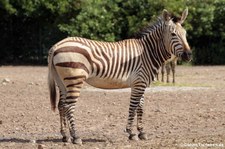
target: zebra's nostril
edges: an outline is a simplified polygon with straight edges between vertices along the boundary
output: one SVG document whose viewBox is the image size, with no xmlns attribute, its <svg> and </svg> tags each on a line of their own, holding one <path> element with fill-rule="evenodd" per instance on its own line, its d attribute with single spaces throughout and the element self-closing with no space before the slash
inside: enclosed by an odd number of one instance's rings
<svg viewBox="0 0 225 149">
<path fill-rule="evenodd" d="M 187 52 L 188 56 L 192 56 L 192 52 Z"/>
<path fill-rule="evenodd" d="M 182 53 L 184 54 L 181 55 L 182 60 L 186 61 L 190 61 L 192 58 L 192 52 L 190 51 L 186 51 Z"/>
</svg>

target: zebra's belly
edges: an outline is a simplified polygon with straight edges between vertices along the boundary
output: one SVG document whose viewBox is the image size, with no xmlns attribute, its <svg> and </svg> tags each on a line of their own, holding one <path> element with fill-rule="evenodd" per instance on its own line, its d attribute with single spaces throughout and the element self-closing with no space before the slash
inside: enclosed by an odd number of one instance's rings
<svg viewBox="0 0 225 149">
<path fill-rule="evenodd" d="M 90 85 L 98 88 L 107 89 L 115 89 L 126 88 L 130 87 L 130 84 L 128 80 L 118 79 L 119 80 L 105 79 L 95 77 L 91 78 L 89 78 L 85 81 Z"/>
</svg>

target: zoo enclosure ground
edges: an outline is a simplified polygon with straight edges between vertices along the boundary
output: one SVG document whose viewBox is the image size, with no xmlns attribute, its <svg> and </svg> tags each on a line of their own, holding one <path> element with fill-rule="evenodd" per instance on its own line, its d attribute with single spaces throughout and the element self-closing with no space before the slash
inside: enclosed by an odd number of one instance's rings
<svg viewBox="0 0 225 149">
<path fill-rule="evenodd" d="M 225 145 L 225 107 L 225 76 L 225 66 L 177 66 L 176 79 L 176 85 L 159 83 L 154 84 L 145 94 L 146 101 L 145 105 L 144 126 L 146 131 L 149 135 L 149 140 L 133 142 L 127 139 L 127 135 L 124 131 L 127 119 L 130 91 L 126 90 L 108 91 L 110 90 L 97 90 L 89 85 L 85 85 L 78 103 L 75 115 L 79 132 L 84 142 L 82 146 L 78 146 L 70 143 L 62 143 L 59 131 L 59 117 L 58 112 L 52 112 L 50 106 L 49 95 L 47 85 L 47 67 L 4 66 L 0 68 L 0 110 L 0 148 L 17 149 L 19 148 L 24 149 L 36 148 L 40 147 L 45 148 L 107 148 L 161 148 L 191 148 L 187 145 L 197 145 L 200 147 L 208 148 L 212 144 L 211 148 L 222 148 L 218 145 Z M 6 78 L 10 79 L 7 81 L 2 81 Z"/>
</svg>

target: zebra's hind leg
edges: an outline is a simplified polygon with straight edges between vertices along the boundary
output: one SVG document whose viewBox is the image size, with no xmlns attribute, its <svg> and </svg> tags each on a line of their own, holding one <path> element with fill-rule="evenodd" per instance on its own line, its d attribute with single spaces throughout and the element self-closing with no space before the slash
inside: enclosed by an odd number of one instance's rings
<svg viewBox="0 0 225 149">
<path fill-rule="evenodd" d="M 173 77 L 173 83 L 175 83 L 175 70 L 176 62 L 174 60 L 171 64 L 171 68 Z"/>
<path fill-rule="evenodd" d="M 140 102 L 137 108 L 137 129 L 139 132 L 139 136 L 138 134 L 139 139 L 143 140 L 147 140 L 148 138 L 147 139 L 147 134 L 144 132 L 143 127 L 143 120 L 142 122 L 143 113 L 144 99 L 144 94 L 140 100 Z"/>
<path fill-rule="evenodd" d="M 58 83 L 60 97 L 59 100 L 58 107 L 60 118 L 60 132 L 63 138 L 62 139 L 63 142 L 68 142 L 69 140 L 69 135 L 68 137 L 66 132 L 67 127 L 66 118 L 65 111 L 65 107 L 64 102 L 66 98 L 66 89 L 63 84 L 58 78 L 57 81 L 57 85 Z"/>
<path fill-rule="evenodd" d="M 72 143 L 77 144 L 82 144 L 82 140 L 80 138 L 77 133 L 75 121 L 75 117 L 74 113 L 77 100 L 78 102 L 78 98 L 80 95 L 80 89 L 82 88 L 83 84 L 84 77 L 82 76 L 78 76 L 76 77 L 72 77 L 64 78 L 64 79 L 66 86 L 67 93 L 66 98 L 64 102 L 65 114 L 69 124 L 70 134 L 72 138 L 72 140 L 71 138 Z"/>
<path fill-rule="evenodd" d="M 134 120 L 137 110 L 139 103 L 140 105 L 140 100 L 142 96 L 144 93 L 145 87 L 141 85 L 137 85 L 139 86 L 132 88 L 131 95 L 130 105 L 129 110 L 128 120 L 126 128 L 126 131 L 129 135 L 129 139 L 132 140 L 138 140 L 138 139 L 137 135 L 133 132 L 133 126 Z"/>
<path fill-rule="evenodd" d="M 171 82 L 169 80 L 171 66 L 171 62 L 170 62 L 166 64 L 166 69 L 167 79 L 167 83 Z"/>
<path fill-rule="evenodd" d="M 63 142 L 67 142 L 69 141 L 69 137 L 67 137 L 66 132 L 66 125 L 67 127 L 66 121 L 65 110 L 64 108 L 62 95 L 60 93 L 60 99 L 58 104 L 58 108 L 60 116 L 60 131 L 63 138 L 62 139 Z"/>
<path fill-rule="evenodd" d="M 164 78 L 165 70 L 165 65 L 167 64 L 163 63 L 161 67 L 161 73 L 162 77 L 161 75 L 162 79 L 161 77 L 161 82 L 164 82 Z"/>
</svg>

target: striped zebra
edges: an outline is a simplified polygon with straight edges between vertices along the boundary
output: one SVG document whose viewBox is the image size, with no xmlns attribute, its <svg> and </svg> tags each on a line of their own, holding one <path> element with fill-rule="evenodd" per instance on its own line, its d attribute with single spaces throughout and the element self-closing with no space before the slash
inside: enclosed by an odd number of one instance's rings
<svg viewBox="0 0 225 149">
<path fill-rule="evenodd" d="M 171 59 L 172 60 L 166 61 L 166 62 L 162 64 L 161 69 L 161 76 L 162 74 L 161 79 L 161 81 L 164 82 L 164 77 L 165 71 L 166 69 L 166 79 L 167 77 L 166 81 L 168 84 L 170 81 L 169 82 L 170 70 L 172 71 L 172 77 L 173 81 L 171 82 L 175 83 L 175 68 L 177 64 L 178 57 L 175 57 Z M 159 73 L 157 73 L 157 81 L 159 81 Z"/>
<path fill-rule="evenodd" d="M 126 131 L 129 135 L 129 139 L 134 140 L 141 139 L 146 140 L 147 136 L 143 128 L 142 120 L 144 101 L 144 94 L 145 90 L 151 83 L 160 66 L 174 55 L 188 61 L 191 59 L 191 51 L 186 38 L 186 31 L 181 25 L 189 14 L 187 9 L 183 11 L 181 18 L 173 17 L 167 10 L 163 10 L 162 15 L 156 22 L 139 32 L 136 37 L 116 42 L 105 42 L 97 41 L 76 37 L 69 37 L 55 44 L 49 51 L 48 63 L 49 71 L 48 79 L 52 109 L 55 110 L 56 106 L 56 97 L 57 97 L 55 84 L 57 84 L 59 89 L 59 98 L 58 108 L 60 115 L 62 141 L 68 141 L 69 137 L 66 136 L 66 127 L 67 121 L 69 127 L 72 143 L 77 144 L 83 144 L 77 132 L 74 114 L 76 104 L 80 95 L 80 91 L 83 85 L 84 81 L 97 88 L 110 89 L 131 88 L 130 107 L 129 105 L 128 121 L 126 127 Z M 133 126 L 135 115 L 137 115 L 137 129 L 139 133 L 137 136 L 133 131 Z"/>
</svg>

